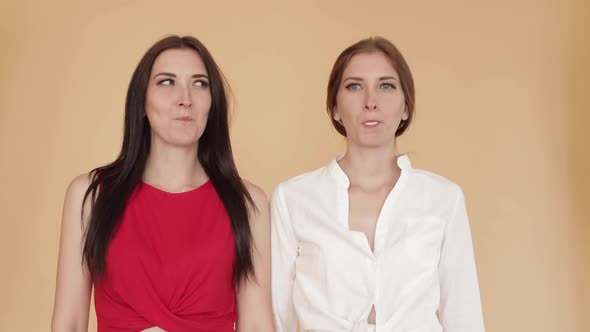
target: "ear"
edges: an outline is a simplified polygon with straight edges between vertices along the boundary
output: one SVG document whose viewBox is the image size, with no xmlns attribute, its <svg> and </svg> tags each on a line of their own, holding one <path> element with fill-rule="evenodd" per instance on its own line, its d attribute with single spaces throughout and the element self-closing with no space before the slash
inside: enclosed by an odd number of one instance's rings
<svg viewBox="0 0 590 332">
<path fill-rule="evenodd" d="M 334 106 L 332 110 L 333 118 L 335 121 L 340 122 L 341 118 L 339 114 L 338 110 L 336 106 Z"/>
<path fill-rule="evenodd" d="M 409 116 L 409 111 L 408 113 L 407 104 L 404 108 L 404 111 L 402 115 L 402 120 L 404 121 L 408 120 Z"/>
</svg>

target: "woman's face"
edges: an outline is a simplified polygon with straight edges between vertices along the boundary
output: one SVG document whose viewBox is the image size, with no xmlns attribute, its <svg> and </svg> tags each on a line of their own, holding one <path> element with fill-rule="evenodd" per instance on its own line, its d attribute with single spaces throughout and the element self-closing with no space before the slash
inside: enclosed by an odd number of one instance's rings
<svg viewBox="0 0 590 332">
<path fill-rule="evenodd" d="M 396 131 L 401 121 L 407 119 L 408 115 L 405 106 L 405 98 L 401 86 L 398 74 L 389 59 L 382 52 L 359 53 L 352 57 L 344 71 L 336 98 L 336 105 L 333 111 L 333 117 L 343 125 L 346 131 L 348 143 L 361 147 L 379 147 L 394 144 Z"/>
<path fill-rule="evenodd" d="M 211 95 L 207 70 L 199 54 L 191 49 L 171 49 L 163 52 L 157 57 L 152 68 L 147 89 L 145 105 L 145 112 L 151 126 L 152 142 L 159 142 L 175 146 L 196 146 L 198 141 L 205 129 L 211 104 Z"/>
</svg>

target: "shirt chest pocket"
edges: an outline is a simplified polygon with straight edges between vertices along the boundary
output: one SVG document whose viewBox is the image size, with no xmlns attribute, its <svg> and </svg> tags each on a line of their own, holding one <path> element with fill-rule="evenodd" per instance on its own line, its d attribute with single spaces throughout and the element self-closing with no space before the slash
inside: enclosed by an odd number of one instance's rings
<svg viewBox="0 0 590 332">
<path fill-rule="evenodd" d="M 436 216 L 425 216 L 421 217 L 412 217 L 408 219 L 405 232 L 404 241 L 404 248 L 409 264 L 424 267 L 433 267 L 437 266 L 439 262 L 444 229 L 444 220 Z"/>
<path fill-rule="evenodd" d="M 317 244 L 310 242 L 305 241 L 301 241 L 298 246 L 298 250 L 295 267 L 296 271 L 296 275 L 302 275 L 310 277 L 317 277 L 320 272 L 321 268 L 322 254 L 320 248 Z"/>
</svg>

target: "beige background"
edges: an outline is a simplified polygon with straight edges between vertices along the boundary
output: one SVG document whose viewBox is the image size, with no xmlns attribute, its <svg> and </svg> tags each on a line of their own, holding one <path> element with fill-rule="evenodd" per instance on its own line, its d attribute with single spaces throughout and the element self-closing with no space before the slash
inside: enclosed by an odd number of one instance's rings
<svg viewBox="0 0 590 332">
<path fill-rule="evenodd" d="M 232 129 L 235 153 L 241 174 L 270 193 L 278 182 L 325 164 L 343 149 L 343 140 L 332 130 L 324 111 L 325 88 L 331 65 L 343 47 L 369 35 L 379 34 L 389 38 L 401 48 L 414 72 L 417 88 L 417 118 L 412 129 L 400 142 L 400 152 L 409 152 L 415 165 L 447 176 L 461 185 L 466 192 L 475 244 L 487 329 L 493 332 L 575 332 L 590 331 L 590 193 L 588 136 L 590 103 L 588 96 L 590 71 L 590 6 L 588 0 L 410 1 L 276 1 L 258 2 L 196 1 L 159 3 L 142 1 L 3 1 L 0 5 L 1 50 L 0 59 L 0 320 L 0 331 L 48 331 L 52 308 L 61 208 L 66 186 L 73 177 L 114 158 L 120 147 L 124 98 L 130 75 L 146 48 L 166 33 L 194 34 L 206 44 L 229 79 L 235 93 L 237 106 Z"/>
</svg>

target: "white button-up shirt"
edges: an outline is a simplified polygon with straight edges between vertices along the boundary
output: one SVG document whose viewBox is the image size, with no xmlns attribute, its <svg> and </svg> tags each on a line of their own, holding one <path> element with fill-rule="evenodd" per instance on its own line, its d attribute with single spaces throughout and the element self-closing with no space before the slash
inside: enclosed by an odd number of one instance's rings
<svg viewBox="0 0 590 332">
<path fill-rule="evenodd" d="M 386 199 L 377 221 L 373 252 L 364 233 L 349 230 L 348 178 L 335 159 L 327 166 L 282 183 L 274 191 L 271 201 L 272 235 L 272 296 L 277 332 L 306 331 L 369 331 L 367 320 L 373 306 L 376 312 L 376 332 L 482 332 L 484 328 L 478 282 L 470 232 L 463 193 L 459 186 L 440 176 L 413 168 L 407 156 L 400 156 L 397 162 L 401 169 L 400 178 Z"/>
</svg>

